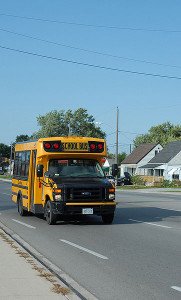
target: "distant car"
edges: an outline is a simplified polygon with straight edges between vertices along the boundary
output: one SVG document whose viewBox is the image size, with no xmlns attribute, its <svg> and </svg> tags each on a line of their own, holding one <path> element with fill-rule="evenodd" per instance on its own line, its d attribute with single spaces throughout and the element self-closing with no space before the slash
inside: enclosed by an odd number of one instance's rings
<svg viewBox="0 0 181 300">
<path fill-rule="evenodd" d="M 115 178 L 111 175 L 107 175 L 106 177 L 109 181 L 110 182 L 114 184 L 115 184 Z"/>
<path fill-rule="evenodd" d="M 4 169 L 3 171 L 2 167 L 0 167 L 0 175 L 4 175 Z"/>
<path fill-rule="evenodd" d="M 117 186 L 131 185 L 132 183 L 131 179 L 131 175 L 127 172 L 126 172 L 123 174 L 125 175 L 117 179 Z"/>
</svg>

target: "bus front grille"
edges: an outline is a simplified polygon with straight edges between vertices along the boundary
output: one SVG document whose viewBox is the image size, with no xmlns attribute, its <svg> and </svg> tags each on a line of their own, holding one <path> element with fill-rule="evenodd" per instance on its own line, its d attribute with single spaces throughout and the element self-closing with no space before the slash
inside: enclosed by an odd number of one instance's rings
<svg viewBox="0 0 181 300">
<path fill-rule="evenodd" d="M 73 188 L 69 188 L 68 187 L 66 195 L 67 194 L 66 200 L 70 202 L 80 202 L 78 201 L 87 202 L 100 201 L 104 201 L 105 199 L 105 188 L 96 187 L 88 188 L 83 188 L 75 187 Z"/>
</svg>

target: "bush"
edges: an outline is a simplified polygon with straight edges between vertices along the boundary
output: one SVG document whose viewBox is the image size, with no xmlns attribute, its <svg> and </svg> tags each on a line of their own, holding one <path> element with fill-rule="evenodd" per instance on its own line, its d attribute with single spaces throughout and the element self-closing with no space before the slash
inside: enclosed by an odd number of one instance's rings
<svg viewBox="0 0 181 300">
<path fill-rule="evenodd" d="M 169 187 L 173 187 L 173 183 L 171 181 L 167 180 L 163 180 L 162 184 L 161 182 L 161 187 L 165 187 L 165 188 Z"/>
<path fill-rule="evenodd" d="M 172 181 L 174 187 L 181 187 L 181 181 L 177 179 L 176 179 Z"/>
<path fill-rule="evenodd" d="M 164 180 L 161 185 L 161 187 L 165 187 L 169 188 L 176 187 L 181 187 L 181 181 L 179 180 L 175 180 L 171 181 L 167 180 Z"/>
<path fill-rule="evenodd" d="M 145 181 L 141 176 L 137 175 L 133 175 L 131 178 L 131 181 L 133 185 L 145 185 Z"/>
</svg>

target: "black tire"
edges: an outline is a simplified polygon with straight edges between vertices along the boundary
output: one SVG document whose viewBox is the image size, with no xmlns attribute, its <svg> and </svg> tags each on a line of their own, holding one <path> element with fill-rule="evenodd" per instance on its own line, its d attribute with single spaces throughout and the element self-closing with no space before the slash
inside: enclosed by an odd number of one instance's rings
<svg viewBox="0 0 181 300">
<path fill-rule="evenodd" d="M 112 224 L 114 217 L 114 213 L 110 213 L 112 214 L 108 214 L 102 215 L 102 220 L 104 224 Z"/>
<path fill-rule="evenodd" d="M 48 200 L 45 207 L 45 216 L 46 220 L 49 225 L 54 225 L 56 223 L 56 219 L 57 219 L 55 214 L 53 213 L 52 204 L 50 200 Z"/>
<path fill-rule="evenodd" d="M 20 216 L 24 216 L 27 215 L 27 211 L 23 208 L 22 198 L 21 195 L 18 199 L 18 211 L 20 215 Z"/>
</svg>

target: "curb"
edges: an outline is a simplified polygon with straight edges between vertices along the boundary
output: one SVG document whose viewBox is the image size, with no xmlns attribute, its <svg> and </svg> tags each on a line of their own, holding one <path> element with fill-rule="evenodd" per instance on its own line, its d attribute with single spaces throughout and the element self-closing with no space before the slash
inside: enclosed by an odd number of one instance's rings
<svg viewBox="0 0 181 300">
<path fill-rule="evenodd" d="M 9 179 L 0 178 L 0 181 L 8 182 L 11 183 L 12 181 L 13 180 Z"/>
<path fill-rule="evenodd" d="M 57 277 L 60 282 L 64 285 L 66 286 L 72 291 L 72 295 L 70 294 L 67 298 L 70 300 L 98 300 L 98 298 L 97 298 L 84 288 L 81 286 L 73 279 L 67 274 L 58 267 L 55 265 L 29 244 L 23 240 L 20 236 L 15 233 L 10 229 L 0 222 L 0 228 L 16 242 L 34 258 L 37 262 L 41 264 Z"/>
</svg>

